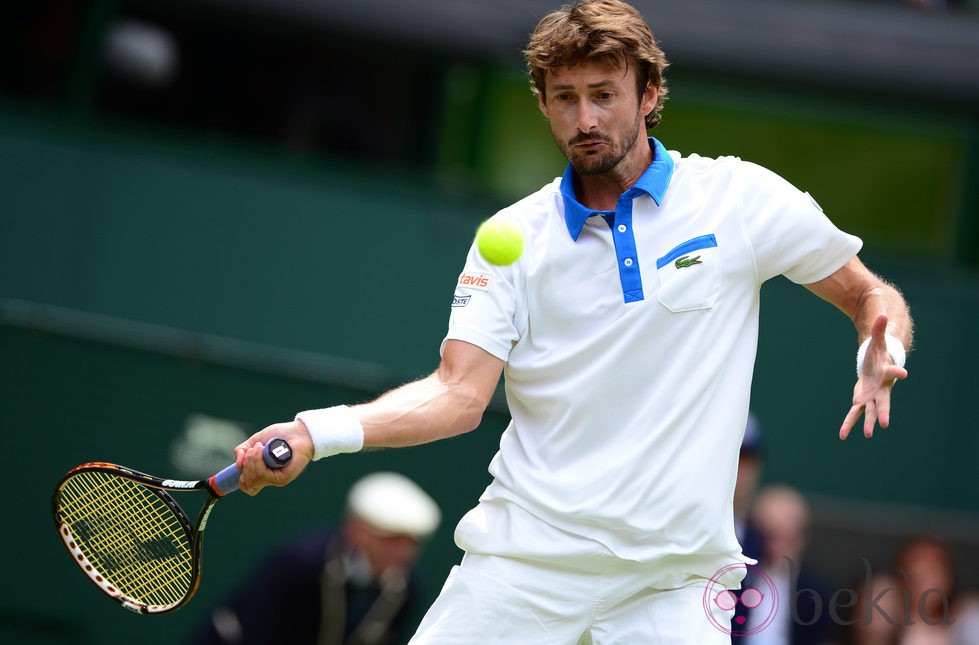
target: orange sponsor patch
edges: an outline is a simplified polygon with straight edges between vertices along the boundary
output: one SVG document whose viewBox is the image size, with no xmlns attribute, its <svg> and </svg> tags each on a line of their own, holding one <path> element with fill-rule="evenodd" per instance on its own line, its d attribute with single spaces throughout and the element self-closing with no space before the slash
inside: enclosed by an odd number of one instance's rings
<svg viewBox="0 0 979 645">
<path fill-rule="evenodd" d="M 462 288 L 466 288 L 482 290 L 486 290 L 489 288 L 490 280 L 490 276 L 480 273 L 462 273 L 458 282 L 458 286 Z"/>
</svg>

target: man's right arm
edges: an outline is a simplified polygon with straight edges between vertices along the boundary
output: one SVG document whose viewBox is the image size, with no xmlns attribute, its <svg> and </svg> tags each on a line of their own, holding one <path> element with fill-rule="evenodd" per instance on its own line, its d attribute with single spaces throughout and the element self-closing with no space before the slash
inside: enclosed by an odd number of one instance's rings
<svg viewBox="0 0 979 645">
<path fill-rule="evenodd" d="M 395 388 L 371 402 L 350 407 L 341 412 L 347 424 L 360 424 L 356 431 L 363 433 L 362 448 L 400 447 L 418 445 L 469 432 L 477 427 L 499 381 L 504 362 L 476 346 L 459 340 L 447 340 L 439 368 L 428 377 Z M 313 458 L 315 448 L 311 432 L 299 418 L 291 422 L 272 425 L 255 434 L 236 448 L 236 463 L 242 470 L 240 489 L 253 496 L 266 485 L 283 486 L 295 479 Z M 293 459 L 287 467 L 279 470 L 268 469 L 261 458 L 262 446 L 275 435 L 287 439 L 293 450 Z"/>
<path fill-rule="evenodd" d="M 352 408 L 364 428 L 364 448 L 402 447 L 422 444 L 462 434 L 476 428 L 495 391 L 504 363 L 481 348 L 459 340 L 447 340 L 445 346 L 441 363 L 437 371 L 427 377 L 392 390 L 374 401 Z"/>
</svg>

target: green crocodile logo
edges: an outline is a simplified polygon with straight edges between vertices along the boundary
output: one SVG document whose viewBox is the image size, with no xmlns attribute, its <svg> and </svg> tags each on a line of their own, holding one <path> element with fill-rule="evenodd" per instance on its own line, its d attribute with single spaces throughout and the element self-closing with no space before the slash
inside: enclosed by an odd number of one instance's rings
<svg viewBox="0 0 979 645">
<path fill-rule="evenodd" d="M 684 256 L 677 259 L 675 263 L 676 268 L 679 269 L 685 268 L 699 264 L 702 264 L 699 254 L 698 256 L 691 258 L 688 256 Z"/>
</svg>

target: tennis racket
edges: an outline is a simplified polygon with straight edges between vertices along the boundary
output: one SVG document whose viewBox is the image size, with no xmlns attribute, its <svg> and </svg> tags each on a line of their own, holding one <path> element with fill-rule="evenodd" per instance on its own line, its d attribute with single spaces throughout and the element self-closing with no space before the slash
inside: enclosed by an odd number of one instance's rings
<svg viewBox="0 0 979 645">
<path fill-rule="evenodd" d="M 218 499 L 238 489 L 241 471 L 233 464 L 207 479 L 196 482 L 162 479 L 110 463 L 90 462 L 72 469 L 59 481 L 52 498 L 52 512 L 59 535 L 74 561 L 103 592 L 127 609 L 142 614 L 161 614 L 174 611 L 189 601 L 200 584 L 203 535 L 209 515 Z M 197 491 L 207 491 L 209 498 L 202 507 L 195 524 L 167 491 Z M 282 468 L 291 461 L 292 451 L 286 440 L 275 438 L 268 442 L 262 453 L 269 468 Z"/>
</svg>

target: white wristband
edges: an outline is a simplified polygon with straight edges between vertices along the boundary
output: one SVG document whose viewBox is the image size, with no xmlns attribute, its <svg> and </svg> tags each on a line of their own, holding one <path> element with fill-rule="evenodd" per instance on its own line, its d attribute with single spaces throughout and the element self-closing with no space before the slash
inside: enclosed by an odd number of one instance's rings
<svg viewBox="0 0 979 645">
<path fill-rule="evenodd" d="M 356 414 L 347 406 L 342 405 L 328 408 L 303 411 L 298 413 L 295 418 L 302 421 L 305 425 L 311 437 L 314 447 L 314 461 L 341 453 L 351 453 L 360 451 L 363 447 L 364 441 L 364 433 L 363 428 Z"/>
<path fill-rule="evenodd" d="M 895 366 L 903 368 L 906 361 L 906 351 L 903 343 L 896 337 L 886 334 L 885 337 L 886 348 Z M 866 353 L 872 338 L 867 338 L 860 346 L 857 353 L 856 366 L 857 378 L 861 376 Z"/>
</svg>

